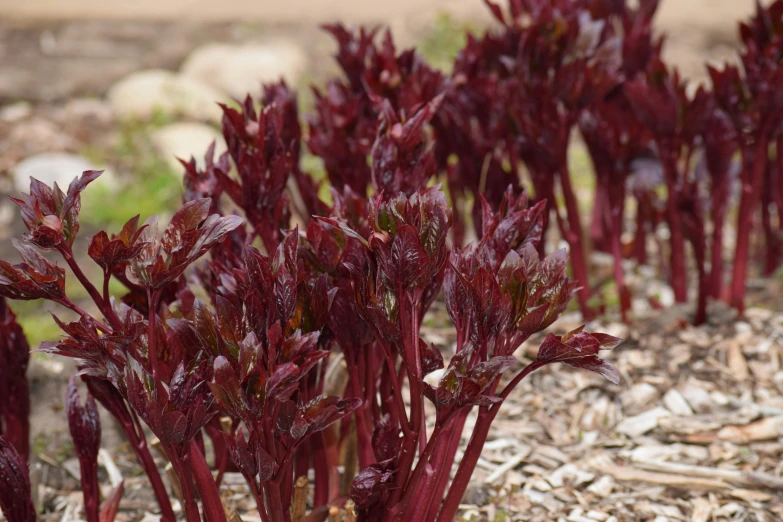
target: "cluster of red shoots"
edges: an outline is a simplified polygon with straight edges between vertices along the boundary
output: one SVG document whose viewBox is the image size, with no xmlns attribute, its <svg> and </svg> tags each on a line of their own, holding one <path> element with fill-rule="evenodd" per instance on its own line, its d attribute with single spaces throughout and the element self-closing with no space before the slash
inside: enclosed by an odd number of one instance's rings
<svg viewBox="0 0 783 522">
<path fill-rule="evenodd" d="M 487 1 L 501 27 L 479 38 L 469 35 L 448 76 L 433 70 L 412 50 L 397 54 L 388 32 L 380 45 L 374 45 L 374 32 L 350 33 L 340 26 L 328 26 L 340 44 L 338 59 L 346 78 L 331 81 L 323 91 L 316 90 L 316 113 L 309 117 L 308 148 L 323 161 L 332 187 L 348 187 L 362 195 L 371 184 L 393 192 L 418 186 L 429 167 L 401 176 L 388 168 L 376 173 L 365 159 L 384 152 L 372 149 L 376 120 L 389 126 L 399 114 L 403 120 L 424 104 L 438 103 L 439 107 L 426 117 L 433 139 L 434 175 L 447 189 L 453 208 L 453 237 L 456 245 L 472 235 L 468 224 L 481 236 L 481 195 L 496 209 L 510 184 L 517 194 L 526 185 L 537 202 L 546 200 L 544 237 L 553 219 L 559 237 L 569 246 L 571 275 L 579 283 L 578 304 L 587 319 L 605 309 L 604 280 L 591 276 L 590 251 L 604 251 L 614 257 L 614 278 L 623 319 L 627 321 L 633 294 L 625 283 L 624 261 L 649 265 L 651 244 L 656 245 L 660 269 L 671 284 L 675 301 L 684 302 L 695 292 L 697 305 L 693 320 L 696 325 L 706 320 L 708 299 L 723 299 L 742 312 L 751 256 L 763 260 L 757 270 L 768 276 L 780 267 L 782 256 L 783 183 L 778 179 L 783 157 L 783 90 L 783 2 L 777 0 L 766 8 L 759 5 L 753 19 L 740 25 L 742 48 L 739 66 L 708 67 L 710 82 L 691 93 L 677 72 L 669 69 L 660 58 L 664 39 L 654 37 L 651 25 L 659 0 L 642 0 L 632 9 L 623 0 L 510 0 L 507 12 Z M 577 191 L 569 168 L 567 151 L 577 135 L 592 161 L 595 189 L 591 224 L 583 224 Z M 312 186 L 298 184 L 305 201 L 313 201 Z M 733 254 L 723 238 L 734 230 Z M 687 278 L 688 267 L 694 267 L 698 277 Z M 310 213 L 323 213 L 323 209 L 310 205 Z"/>
<path fill-rule="evenodd" d="M 118 420 L 153 488 L 164 520 L 174 522 L 174 509 L 145 437 L 145 426 L 155 434 L 180 484 L 187 521 L 226 522 L 219 486 L 227 469 L 245 476 L 263 522 L 288 522 L 297 477 L 313 475 L 312 516 L 316 520 L 350 497 L 361 521 L 452 521 L 497 412 L 514 387 L 534 370 L 555 361 L 590 370 L 618 383 L 617 371 L 597 355 L 620 341 L 609 335 L 577 331 L 545 337 L 534 360 L 523 366 L 513 354 L 524 341 L 553 324 L 575 293 L 585 316 L 593 314 L 585 238 L 566 157 L 570 139 L 578 128 L 593 160 L 597 181 L 591 238 L 595 247 L 613 253 L 624 316 L 630 305 L 621 263 L 626 254 L 646 263 L 648 234 L 665 222 L 670 230 L 668 269 L 677 300 L 687 299 L 685 241 L 692 244 L 699 273 L 698 321 L 704 319 L 707 297 L 723 297 L 723 234 L 736 169 L 741 185 L 732 302 L 741 308 L 755 216 L 761 207 L 768 272 L 780 262 L 781 163 L 770 160 L 770 143 L 780 147 L 782 1 L 776 2 L 743 27 L 742 69 L 711 70 L 714 89 L 688 94 L 682 81 L 663 65 L 649 26 L 658 1 L 642 1 L 636 10 L 611 0 L 510 0 L 509 13 L 489 4 L 503 28 L 469 40 L 448 76 L 432 69 L 413 51 L 397 52 L 388 32 L 378 44 L 375 32 L 328 26 L 340 45 L 337 60 L 346 75 L 315 91 L 317 105 L 304 138 L 294 94 L 282 83 L 264 87 L 260 110 L 249 96 L 238 109 L 223 107 L 222 129 L 229 151 L 217 159 L 210 149 L 203 167 L 185 161 L 185 203 L 161 232 L 156 219 L 133 218 L 116 234 L 93 235 L 86 253 L 100 269 L 97 285 L 73 250 L 79 231 L 80 194 L 100 173 L 87 171 L 64 191 L 32 180 L 30 194 L 16 200 L 28 231 L 16 245 L 21 263 L 0 262 L 0 296 L 10 299 L 47 299 L 74 312 L 75 321 L 55 319 L 65 335 L 41 349 L 75 359 L 89 396 L 82 406 L 75 381 L 68 387 L 67 412 L 79 459 L 88 521 L 111 522 L 120 504 L 122 485 L 100 505 L 96 463 L 100 437 L 96 401 Z M 1 304 L 0 506 L 10 522 L 32 522 L 36 515 L 29 497 L 26 367 L 29 350 L 9 308 Z M 458 335 L 455 350 L 446 355 L 420 338 L 420 326 L 433 302 L 441 296 Z M 325 164 L 332 201 L 318 199 L 320 187 L 300 166 L 302 142 Z M 55 251 L 93 301 L 86 311 L 65 294 L 65 269 L 41 253 Z M 562 250 L 547 255 L 544 238 L 551 218 L 570 249 L 573 279 L 567 276 L 568 257 Z M 622 241 L 627 191 L 637 199 L 636 231 L 629 249 Z M 454 479 L 450 476 L 467 417 L 475 409 L 479 413 Z M 348 377 L 344 390 L 333 390 L 327 375 L 341 367 Z M 112 277 L 128 290 L 120 299 L 108 292 Z M 340 461 L 347 448 L 357 456 L 353 466 Z M 428 432 L 425 409 L 432 407 L 436 421 Z M 340 464 L 353 483 L 341 486 Z M 533 187 L 534 200 L 522 191 L 526 181 Z M 742 166 L 732 167 L 738 151 Z"/>
</svg>

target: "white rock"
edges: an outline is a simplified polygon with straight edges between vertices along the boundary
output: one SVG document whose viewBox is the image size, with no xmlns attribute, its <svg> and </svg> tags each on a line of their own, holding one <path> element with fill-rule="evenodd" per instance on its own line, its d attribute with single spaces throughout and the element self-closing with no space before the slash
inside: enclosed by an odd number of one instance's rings
<svg viewBox="0 0 783 522">
<path fill-rule="evenodd" d="M 615 431 L 619 433 L 634 437 L 640 436 L 656 428 L 658 424 L 658 420 L 663 417 L 671 416 L 671 413 L 663 407 L 657 407 L 638 415 L 627 417 L 615 427 Z"/>
<path fill-rule="evenodd" d="M 674 414 L 684 416 L 693 415 L 693 410 L 680 392 L 673 388 L 672 388 L 663 396 L 663 401 L 666 408 Z"/>
<path fill-rule="evenodd" d="M 205 153 L 212 142 L 216 142 L 215 158 L 226 150 L 225 141 L 218 131 L 208 125 L 199 123 L 187 123 L 181 122 L 165 126 L 152 133 L 151 140 L 157 150 L 166 160 L 175 172 L 180 172 L 183 168 L 177 159 L 189 160 L 191 156 L 196 158 L 197 164 L 203 166 Z"/>
<path fill-rule="evenodd" d="M 194 50 L 186 59 L 181 68 L 182 74 L 226 92 L 235 98 L 243 99 L 248 93 L 257 97 L 261 92 L 262 83 L 278 82 L 282 77 L 290 86 L 295 86 L 307 67 L 306 56 L 299 46 L 284 40 L 277 40 L 264 43 L 237 45 L 218 43 L 207 44 Z"/>
<path fill-rule="evenodd" d="M 84 158 L 76 154 L 59 152 L 37 154 L 27 158 L 15 165 L 11 170 L 14 181 L 14 187 L 17 192 L 29 193 L 30 179 L 32 177 L 50 186 L 56 182 L 64 192 L 72 180 L 80 175 L 86 170 L 93 170 L 98 168 Z"/>
<path fill-rule="evenodd" d="M 11 123 L 17 122 L 30 116 L 33 111 L 32 106 L 29 102 L 21 101 L 0 107 L 0 121 Z"/>
<path fill-rule="evenodd" d="M 135 72 L 118 81 L 109 89 L 108 98 L 115 115 L 119 117 L 147 119 L 158 110 L 168 115 L 183 116 L 198 120 L 218 120 L 222 113 L 216 102 L 226 99 L 225 94 L 192 78 L 164 70 L 153 69 Z"/>
</svg>

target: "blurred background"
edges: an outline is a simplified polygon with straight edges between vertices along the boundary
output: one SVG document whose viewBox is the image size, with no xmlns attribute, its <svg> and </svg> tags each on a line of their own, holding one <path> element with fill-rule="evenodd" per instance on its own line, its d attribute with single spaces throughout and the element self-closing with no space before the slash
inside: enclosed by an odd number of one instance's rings
<svg viewBox="0 0 783 522">
<path fill-rule="evenodd" d="M 399 49 L 415 45 L 432 65 L 446 69 L 462 45 L 467 31 L 482 32 L 493 22 L 482 0 L 223 0 L 219 2 L 203 0 L 0 0 L 0 258 L 17 259 L 9 239 L 24 232 L 17 210 L 4 195 L 27 191 L 30 176 L 65 186 L 84 169 L 101 168 L 108 172 L 85 194 L 82 217 L 85 238 L 104 226 L 113 231 L 138 212 L 145 217 L 175 208 L 180 199 L 181 167 L 175 158 L 200 157 L 214 139 L 219 153 L 223 144 L 217 127 L 221 113 L 216 103 L 260 94 L 260 84 L 283 78 L 300 93 L 300 113 L 307 113 L 312 105 L 311 84 L 319 85 L 338 70 L 331 59 L 336 44 L 318 25 L 329 22 L 389 26 Z M 738 40 L 737 21 L 752 14 L 755 0 L 662 0 L 656 19 L 657 30 L 667 35 L 664 58 L 695 83 L 705 79 L 704 61 L 720 62 L 734 60 Z M 35 302 L 15 305 L 33 346 L 59 333 L 53 322 Z M 315 158 L 305 158 L 305 166 L 317 175 L 319 166 Z"/>
</svg>

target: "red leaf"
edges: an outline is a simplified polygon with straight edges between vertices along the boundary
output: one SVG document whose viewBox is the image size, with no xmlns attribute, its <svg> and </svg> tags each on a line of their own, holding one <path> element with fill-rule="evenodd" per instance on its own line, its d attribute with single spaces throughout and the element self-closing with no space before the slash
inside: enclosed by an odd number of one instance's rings
<svg viewBox="0 0 783 522">
<path fill-rule="evenodd" d="M 560 338 L 552 334 L 547 336 L 539 349 L 537 361 L 546 364 L 557 362 L 563 362 L 572 366 L 589 370 L 598 373 L 614 384 L 619 384 L 620 376 L 616 368 L 597 356 L 600 350 L 609 349 L 619 344 L 620 340 L 605 334 L 596 337 L 591 334 L 583 332 L 579 329 Z"/>
<path fill-rule="evenodd" d="M 109 495 L 104 501 L 99 514 L 99 522 L 114 522 L 117 513 L 119 509 L 124 490 L 124 479 L 117 487 L 113 489 Z"/>
</svg>

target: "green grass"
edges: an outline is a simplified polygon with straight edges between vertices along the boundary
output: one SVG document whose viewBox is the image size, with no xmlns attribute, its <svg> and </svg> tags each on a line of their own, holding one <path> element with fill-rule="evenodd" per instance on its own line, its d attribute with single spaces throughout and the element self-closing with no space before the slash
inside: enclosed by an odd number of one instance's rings
<svg viewBox="0 0 783 522">
<path fill-rule="evenodd" d="M 134 180 L 123 187 L 121 191 L 102 185 L 97 185 L 84 193 L 83 202 L 82 221 L 99 227 L 109 225 L 109 232 L 117 232 L 126 221 L 137 214 L 141 215 L 142 221 L 151 215 L 174 211 L 181 200 L 182 188 L 181 178 L 173 173 L 165 161 L 157 158 L 147 160 L 143 170 Z"/>
<path fill-rule="evenodd" d="M 18 313 L 18 320 L 27 338 L 31 350 L 35 350 L 39 348 L 40 344 L 45 341 L 55 341 L 59 339 L 62 334 L 62 332 L 56 324 L 51 316 L 46 312 L 46 308 L 40 306 L 34 313 Z M 12 309 L 17 307 L 12 305 Z"/>
<path fill-rule="evenodd" d="M 450 73 L 453 67 L 453 63 L 459 52 L 464 46 L 469 32 L 476 32 L 476 27 L 470 24 L 456 21 L 448 13 L 442 13 L 436 18 L 428 35 L 416 46 L 428 64 L 446 73 Z"/>
<path fill-rule="evenodd" d="M 171 122 L 167 115 L 157 112 L 147 121 L 127 120 L 119 123 L 116 140 L 109 150 L 88 150 L 83 153 L 96 163 L 111 165 L 117 180 L 116 186 L 96 183 L 84 192 L 81 216 L 83 222 L 99 228 L 108 226 L 110 230 L 121 227 L 125 222 L 136 214 L 140 214 L 143 220 L 151 215 L 174 211 L 181 200 L 182 188 L 182 173 L 175 172 L 167 161 L 158 154 L 151 142 L 150 136 L 152 132 Z"/>
</svg>

